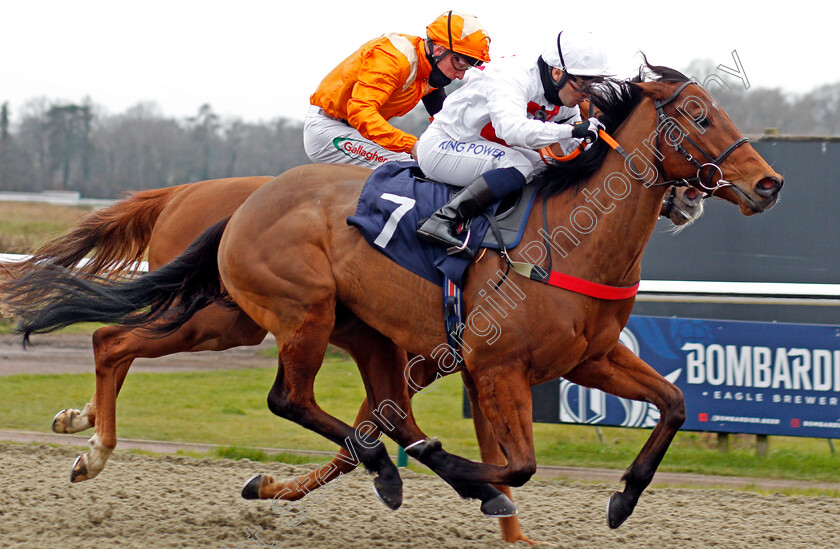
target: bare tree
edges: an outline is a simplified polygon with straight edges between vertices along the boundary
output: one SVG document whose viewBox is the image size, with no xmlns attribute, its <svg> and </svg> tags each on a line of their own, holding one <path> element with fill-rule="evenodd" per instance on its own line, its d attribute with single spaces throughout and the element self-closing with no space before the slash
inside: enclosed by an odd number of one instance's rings
<svg viewBox="0 0 840 549">
<path fill-rule="evenodd" d="M 220 143 L 218 132 L 222 129 L 218 117 L 212 110 L 210 104 L 205 104 L 200 107 L 197 115 L 188 119 L 196 155 L 195 177 L 203 180 L 211 178 Z"/>
<path fill-rule="evenodd" d="M 120 114 L 104 116 L 88 98 L 80 104 L 36 98 L 20 108 L 17 124 L 7 107 L 0 108 L 0 190 L 39 190 L 53 188 L 73 188 L 90 197 L 116 197 L 126 190 L 162 187 L 211 178 L 254 175 L 274 175 L 309 161 L 303 150 L 301 122 L 281 118 L 265 123 L 251 123 L 236 119 L 222 121 L 207 104 L 201 106 L 195 116 L 181 120 L 164 116 L 155 103 L 141 103 Z M 759 82 L 752 82 L 750 87 L 709 60 L 695 60 L 683 72 L 703 85 L 726 109 L 741 131 L 748 134 L 762 133 L 766 128 L 778 128 L 784 134 L 817 135 L 840 135 L 840 83 L 824 86 L 800 96 L 761 87 Z M 394 125 L 414 135 L 420 135 L 429 124 L 429 117 L 422 104 L 403 117 L 391 120 Z"/>
</svg>

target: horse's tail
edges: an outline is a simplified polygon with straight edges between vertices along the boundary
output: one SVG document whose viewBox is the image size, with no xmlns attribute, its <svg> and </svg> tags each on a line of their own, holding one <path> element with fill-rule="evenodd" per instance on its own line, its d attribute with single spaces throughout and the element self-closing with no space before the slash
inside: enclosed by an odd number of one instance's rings
<svg viewBox="0 0 840 549">
<path fill-rule="evenodd" d="M 221 285 L 217 260 L 217 252 L 222 235 L 230 218 L 226 218 L 205 231 L 177 258 L 155 271 L 127 281 L 112 281 L 100 277 L 94 279 L 55 265 L 37 266 L 0 286 L 4 307 L 7 312 L 18 319 L 17 331 L 23 334 L 25 344 L 32 333 L 48 333 L 79 322 L 97 322 L 135 326 L 144 326 L 154 333 L 165 334 L 175 330 L 201 309 L 212 303 L 234 306 Z"/>
<path fill-rule="evenodd" d="M 68 233 L 51 239 L 36 250 L 25 260 L 4 263 L 0 266 L 3 276 L 14 278 L 34 267 L 55 266 L 75 269 L 77 273 L 91 278 L 101 275 L 111 278 L 135 273 L 145 255 L 154 226 L 163 210 L 172 199 L 191 185 L 185 184 L 173 187 L 135 192 L 124 199 L 108 207 L 88 213 Z M 87 257 L 87 262 L 79 263 Z"/>
</svg>

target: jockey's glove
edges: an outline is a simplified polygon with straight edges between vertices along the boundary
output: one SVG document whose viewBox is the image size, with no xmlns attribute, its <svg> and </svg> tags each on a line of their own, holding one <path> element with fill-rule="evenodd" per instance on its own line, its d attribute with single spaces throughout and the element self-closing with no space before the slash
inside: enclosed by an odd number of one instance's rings
<svg viewBox="0 0 840 549">
<path fill-rule="evenodd" d="M 600 129 L 604 129 L 604 125 L 596 118 L 592 117 L 587 120 L 580 121 L 573 124 L 571 135 L 576 138 L 583 139 L 588 143 L 593 143 L 597 141 Z"/>
</svg>

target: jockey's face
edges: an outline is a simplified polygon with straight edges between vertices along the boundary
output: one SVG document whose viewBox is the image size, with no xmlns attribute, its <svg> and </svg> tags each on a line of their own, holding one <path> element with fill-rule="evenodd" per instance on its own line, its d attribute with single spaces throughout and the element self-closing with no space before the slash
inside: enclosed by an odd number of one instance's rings
<svg viewBox="0 0 840 549">
<path fill-rule="evenodd" d="M 589 98 L 586 89 L 585 84 L 574 76 L 570 76 L 565 85 L 558 91 L 558 96 L 562 104 L 567 107 L 572 107 Z M 558 83 L 563 75 L 563 70 L 556 68 L 552 68 L 552 78 Z"/>
<path fill-rule="evenodd" d="M 463 68 L 458 68 L 455 64 L 453 55 L 449 54 L 439 61 L 438 65 L 442 72 L 448 77 L 454 80 L 460 80 L 464 78 L 467 69 Z"/>
<path fill-rule="evenodd" d="M 464 61 L 462 57 L 449 51 L 442 46 L 435 44 L 433 54 L 436 57 L 442 56 L 437 63 L 438 69 L 447 77 L 453 80 L 459 80 L 463 79 L 467 70 L 472 67 Z"/>
</svg>

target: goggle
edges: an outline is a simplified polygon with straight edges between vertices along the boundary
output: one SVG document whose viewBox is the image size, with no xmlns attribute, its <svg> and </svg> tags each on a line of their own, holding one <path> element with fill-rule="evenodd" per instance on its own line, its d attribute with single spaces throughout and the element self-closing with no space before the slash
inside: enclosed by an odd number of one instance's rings
<svg viewBox="0 0 840 549">
<path fill-rule="evenodd" d="M 589 87 L 599 79 L 595 78 L 587 78 L 577 77 L 569 75 L 568 81 L 571 86 L 575 91 L 580 92 L 588 91 Z"/>
<path fill-rule="evenodd" d="M 459 71 L 465 71 L 471 68 L 481 66 L 483 62 L 481 60 L 477 59 L 450 51 L 452 58 L 453 67 Z"/>
</svg>

